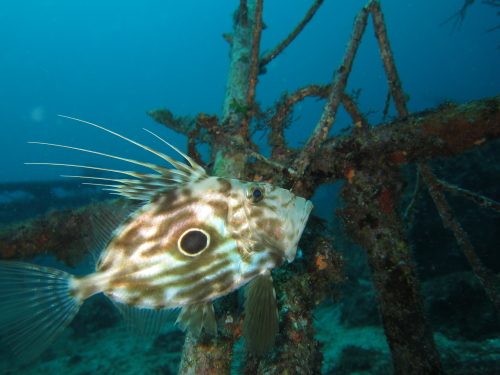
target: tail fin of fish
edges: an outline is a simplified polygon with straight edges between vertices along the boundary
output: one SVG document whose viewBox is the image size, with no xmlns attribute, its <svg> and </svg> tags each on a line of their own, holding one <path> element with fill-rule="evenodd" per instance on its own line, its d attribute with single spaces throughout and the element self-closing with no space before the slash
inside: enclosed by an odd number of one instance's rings
<svg viewBox="0 0 500 375">
<path fill-rule="evenodd" d="M 0 336 L 12 349 L 21 362 L 30 362 L 49 346 L 72 320 L 78 311 L 81 303 L 71 296 L 69 285 L 73 276 L 65 272 L 51 268 L 31 264 L 16 262 L 0 261 Z"/>
</svg>

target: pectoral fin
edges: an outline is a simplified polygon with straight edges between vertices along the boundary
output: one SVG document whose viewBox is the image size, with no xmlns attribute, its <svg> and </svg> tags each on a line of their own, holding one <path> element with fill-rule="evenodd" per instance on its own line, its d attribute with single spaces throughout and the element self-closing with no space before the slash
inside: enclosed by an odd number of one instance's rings
<svg viewBox="0 0 500 375">
<path fill-rule="evenodd" d="M 274 346 L 276 335 L 279 330 L 279 322 L 277 305 L 275 292 L 271 274 L 267 271 L 260 275 L 250 282 L 246 288 L 245 293 L 246 300 L 244 304 L 245 316 L 243 323 L 243 336 L 245 340 L 244 347 L 250 351 L 260 355 L 266 354 Z"/>
</svg>

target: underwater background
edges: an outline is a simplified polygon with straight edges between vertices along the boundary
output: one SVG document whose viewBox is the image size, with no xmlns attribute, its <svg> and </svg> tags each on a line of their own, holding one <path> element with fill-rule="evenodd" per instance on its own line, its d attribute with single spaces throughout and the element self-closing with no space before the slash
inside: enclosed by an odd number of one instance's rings
<svg viewBox="0 0 500 375">
<path fill-rule="evenodd" d="M 145 112 L 166 107 L 176 115 L 221 114 L 228 69 L 228 45 L 221 35 L 230 31 L 237 0 L 193 1 L 18 1 L 0 4 L 0 106 L 1 110 L 0 165 L 0 225 L 28 219 L 55 209 L 71 208 L 110 197 L 98 187 L 81 187 L 80 183 L 59 176 L 81 174 L 70 168 L 23 164 L 27 162 L 63 163 L 120 169 L 121 162 L 90 154 L 27 143 L 33 141 L 68 145 L 155 163 L 154 157 L 137 147 L 93 127 L 56 116 L 65 115 L 96 123 L 168 154 L 174 155 L 141 128 L 149 129 L 185 152 L 187 138 L 154 122 Z M 387 0 L 381 1 L 390 41 L 411 113 L 435 107 L 447 101 L 461 103 L 500 94 L 500 29 L 486 32 L 500 23 L 498 9 L 478 1 L 468 8 L 464 21 L 443 23 L 463 7 L 464 1 L 405 1 Z M 419 217 L 407 234 L 414 245 L 429 316 L 443 362 L 449 373 L 494 374 L 500 363 L 500 316 L 482 290 L 449 233 L 445 233 L 429 198 L 418 204 Z M 155 341 L 145 342 L 128 332 L 118 311 L 100 295 L 86 302 L 72 324 L 40 358 L 25 366 L 0 352 L 0 374 L 172 374 L 176 372 L 185 333 L 169 326 Z M 313 214 L 332 222 L 339 250 L 349 259 L 346 273 L 349 279 L 341 289 L 341 298 L 324 302 L 316 311 L 318 338 L 325 342 L 323 374 L 391 374 L 390 357 L 363 253 L 344 238 L 335 215 L 337 185 L 325 185 L 315 194 Z M 285 93 L 309 84 L 328 84 L 342 58 L 355 16 L 366 0 L 326 0 L 311 22 L 285 52 L 267 66 L 267 73 L 259 76 L 257 98 L 263 109 L 271 106 Z M 360 90 L 359 105 L 372 124 L 380 123 L 388 86 L 370 20 L 345 91 Z M 434 163 L 453 182 L 500 201 L 500 155 L 494 143 L 465 157 Z M 313 1 L 277 0 L 264 2 L 264 23 L 261 51 L 270 50 L 296 26 Z M 493 272 L 500 272 L 498 249 L 498 215 L 477 216 L 472 207 L 462 204 L 457 210 L 478 240 L 478 251 Z M 296 147 L 306 140 L 319 119 L 324 103 L 309 98 L 295 109 L 296 120 L 287 132 L 287 140 Z M 337 133 L 352 122 L 342 108 L 332 130 Z M 90 268 L 88 261 L 70 272 L 84 274 Z M 35 262 L 68 269 L 47 258 Z M 264 155 L 270 151 L 256 138 Z"/>
</svg>

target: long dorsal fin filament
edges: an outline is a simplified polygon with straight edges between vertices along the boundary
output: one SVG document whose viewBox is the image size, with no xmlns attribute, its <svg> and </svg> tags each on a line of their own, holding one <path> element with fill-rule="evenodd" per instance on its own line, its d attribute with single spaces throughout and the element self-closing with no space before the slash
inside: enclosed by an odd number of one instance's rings
<svg viewBox="0 0 500 375">
<path fill-rule="evenodd" d="M 87 178 L 114 182 L 118 185 L 109 185 L 94 183 L 86 183 L 84 184 L 111 187 L 111 189 L 104 189 L 113 191 L 117 194 L 133 199 L 144 200 L 150 200 L 159 192 L 166 191 L 174 189 L 183 184 L 191 182 L 208 177 L 205 170 L 191 158 L 149 130 L 145 130 L 169 146 L 186 159 L 189 165 L 174 159 L 162 153 L 103 127 L 86 121 L 66 116 L 58 115 L 61 117 L 70 119 L 91 125 L 121 138 L 158 156 L 172 165 L 175 169 L 163 167 L 158 165 L 90 150 L 70 146 L 41 142 L 27 142 L 29 143 L 45 145 L 70 149 L 103 156 L 116 159 L 145 167 L 153 170 L 159 174 L 155 174 L 109 169 L 72 164 L 52 163 L 25 163 L 28 164 L 38 164 L 75 167 L 112 172 L 128 175 L 138 179 L 117 179 L 86 176 L 63 176 L 66 177 Z"/>
</svg>

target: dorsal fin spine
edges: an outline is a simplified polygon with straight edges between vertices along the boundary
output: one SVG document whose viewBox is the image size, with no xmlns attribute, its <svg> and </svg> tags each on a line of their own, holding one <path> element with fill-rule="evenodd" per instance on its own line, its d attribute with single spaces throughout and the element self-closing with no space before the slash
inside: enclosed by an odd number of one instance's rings
<svg viewBox="0 0 500 375">
<path fill-rule="evenodd" d="M 39 164 L 56 165 L 87 168 L 119 173 L 129 175 L 137 178 L 139 180 L 125 179 L 116 179 L 99 177 L 81 176 L 66 176 L 64 177 L 86 178 L 90 178 L 118 183 L 117 185 L 90 183 L 84 184 L 110 187 L 112 189 L 104 189 L 113 191 L 121 195 L 131 199 L 148 200 L 152 199 L 157 193 L 174 189 L 183 184 L 197 181 L 208 177 L 206 171 L 191 158 L 149 130 L 144 129 L 166 144 L 177 152 L 186 159 L 190 166 L 187 165 L 149 147 L 141 144 L 121 135 L 96 124 L 67 116 L 59 115 L 61 117 L 66 118 L 88 124 L 110 133 L 142 148 L 160 157 L 170 163 L 175 169 L 163 167 L 158 165 L 120 157 L 99 152 L 70 146 L 39 142 L 28 142 L 77 150 L 117 159 L 139 165 L 153 170 L 159 173 L 158 175 L 137 172 L 116 170 L 82 166 L 71 164 L 41 163 L 26 163 L 29 164 Z"/>
</svg>

